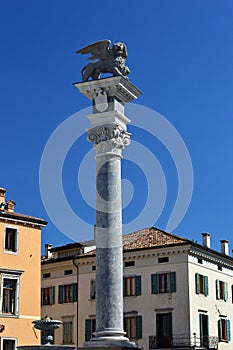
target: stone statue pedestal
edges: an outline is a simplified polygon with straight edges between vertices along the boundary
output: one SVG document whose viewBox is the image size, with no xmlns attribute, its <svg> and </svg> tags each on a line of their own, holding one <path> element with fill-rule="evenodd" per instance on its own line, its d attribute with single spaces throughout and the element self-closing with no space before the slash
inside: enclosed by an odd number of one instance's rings
<svg viewBox="0 0 233 350">
<path fill-rule="evenodd" d="M 122 151 L 130 142 L 130 135 L 127 131 L 127 124 L 131 122 L 124 114 L 124 108 L 125 104 L 137 98 L 142 93 L 129 80 L 121 76 L 117 76 L 104 79 L 88 81 L 74 84 L 79 90 L 83 94 L 91 100 L 93 107 L 93 113 L 87 116 L 91 124 L 88 130 L 88 140 L 94 143 L 94 148 L 96 152 L 96 222 L 95 229 L 96 251 L 96 329 L 90 341 L 84 343 L 84 348 L 109 348 L 114 349 L 125 348 L 136 348 L 135 344 L 129 341 L 123 329 L 123 274 L 122 241 L 122 213 L 121 190 L 121 167 Z"/>
</svg>

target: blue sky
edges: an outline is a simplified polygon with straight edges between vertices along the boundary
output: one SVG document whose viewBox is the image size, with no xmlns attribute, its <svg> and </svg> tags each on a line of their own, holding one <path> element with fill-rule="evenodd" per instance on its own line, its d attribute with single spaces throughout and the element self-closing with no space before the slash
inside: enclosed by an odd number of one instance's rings
<svg viewBox="0 0 233 350">
<path fill-rule="evenodd" d="M 60 232 L 51 221 L 42 203 L 39 185 L 39 169 L 42 153 L 50 136 L 61 123 L 76 112 L 90 106 L 90 102 L 71 85 L 80 79 L 80 71 L 87 59 L 75 54 L 76 50 L 90 43 L 103 39 L 109 39 L 113 42 L 121 41 L 126 42 L 129 56 L 127 63 L 131 70 L 130 81 L 144 92 L 137 103 L 158 112 L 174 126 L 184 141 L 191 157 L 194 174 L 194 190 L 189 208 L 181 223 L 173 232 L 200 242 L 202 232 L 210 232 L 212 236 L 211 246 L 219 251 L 219 239 L 227 239 L 232 243 L 232 207 L 233 189 L 232 185 L 233 171 L 232 153 L 233 109 L 232 99 L 233 89 L 233 3 L 229 0 L 194 0 L 118 1 L 63 1 L 59 0 L 21 1 L 7 0 L 0 3 L 1 51 L 1 160 L 0 186 L 7 188 L 7 197 L 17 202 L 16 211 L 44 218 L 50 222 L 43 232 L 43 242 L 58 245 L 69 242 L 70 238 Z M 77 172 L 82 158 L 92 147 L 83 137 L 71 149 L 64 164 L 63 183 L 67 200 L 74 211 L 90 224 L 94 225 L 94 210 L 85 205 L 77 187 Z M 177 175 L 171 157 L 164 146 L 154 138 L 130 126 L 133 139 L 142 144 L 157 157 L 165 174 L 167 183 L 167 193 L 165 207 L 155 226 L 165 230 L 177 193 Z M 134 194 L 131 204 L 123 213 L 125 222 L 138 215 L 146 199 L 146 177 L 134 163 L 125 161 L 122 165 L 124 177 L 131 181 L 134 187 Z M 77 227 L 77 239 L 92 238 L 90 232 L 80 234 Z M 94 189 L 93 173 L 92 178 L 86 186 Z"/>
</svg>

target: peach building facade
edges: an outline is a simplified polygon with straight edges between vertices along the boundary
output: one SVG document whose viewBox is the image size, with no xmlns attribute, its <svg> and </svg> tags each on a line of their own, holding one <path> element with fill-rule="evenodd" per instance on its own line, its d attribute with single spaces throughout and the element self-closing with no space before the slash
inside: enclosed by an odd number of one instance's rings
<svg viewBox="0 0 233 350">
<path fill-rule="evenodd" d="M 11 200 L 5 201 L 6 190 L 0 187 L 0 280 L 0 350 L 14 350 L 17 346 L 24 345 L 35 345 L 40 344 L 40 332 L 33 328 L 32 321 L 40 318 L 40 275 L 41 229 L 48 223 L 44 220 L 30 216 L 14 212 L 15 202 Z"/>
</svg>

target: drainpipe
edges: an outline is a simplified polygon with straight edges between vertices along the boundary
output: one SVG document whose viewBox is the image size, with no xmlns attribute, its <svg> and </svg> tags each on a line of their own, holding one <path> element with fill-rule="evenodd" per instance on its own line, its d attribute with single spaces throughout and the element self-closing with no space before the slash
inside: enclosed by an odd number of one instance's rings
<svg viewBox="0 0 233 350">
<path fill-rule="evenodd" d="M 76 254 L 73 258 L 73 265 L 76 267 L 77 271 L 77 301 L 76 312 L 77 314 L 76 319 L 77 317 L 76 321 L 77 331 L 76 330 L 77 342 L 77 348 L 78 346 L 78 328 L 79 330 L 78 323 L 79 307 L 79 279 L 79 267 L 77 263 L 76 265 L 75 259 L 77 255 Z"/>
</svg>

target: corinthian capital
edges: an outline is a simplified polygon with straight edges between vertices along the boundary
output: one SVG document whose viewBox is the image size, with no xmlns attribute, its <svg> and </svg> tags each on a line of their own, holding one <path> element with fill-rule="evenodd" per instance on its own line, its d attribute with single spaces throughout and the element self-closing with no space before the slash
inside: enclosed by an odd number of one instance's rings
<svg viewBox="0 0 233 350">
<path fill-rule="evenodd" d="M 88 130 L 88 137 L 87 137 L 89 142 L 94 142 L 94 146 L 107 142 L 109 146 L 111 144 L 113 148 L 115 148 L 122 149 L 130 143 L 130 134 L 119 125 L 117 124 L 109 124 L 107 125 L 101 126 L 93 128 Z M 104 147 L 104 144 L 100 146 Z"/>
</svg>

